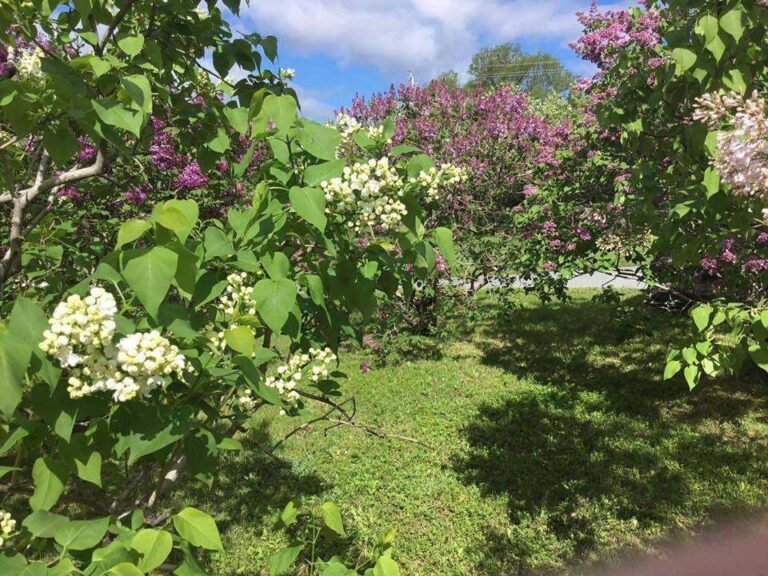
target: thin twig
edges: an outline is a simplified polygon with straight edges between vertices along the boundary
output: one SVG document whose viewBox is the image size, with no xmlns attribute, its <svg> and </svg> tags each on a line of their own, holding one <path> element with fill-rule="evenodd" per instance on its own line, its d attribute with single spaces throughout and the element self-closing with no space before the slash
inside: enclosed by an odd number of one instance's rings
<svg viewBox="0 0 768 576">
<path fill-rule="evenodd" d="M 424 442 L 417 439 L 401 435 L 388 433 L 370 426 L 349 421 L 333 419 L 329 418 L 328 421 L 334 424 L 325 430 L 325 433 L 338 426 L 348 426 L 352 428 L 363 430 L 367 433 L 382 439 L 395 439 L 409 442 L 417 444 L 434 451 L 432 446 Z"/>
</svg>

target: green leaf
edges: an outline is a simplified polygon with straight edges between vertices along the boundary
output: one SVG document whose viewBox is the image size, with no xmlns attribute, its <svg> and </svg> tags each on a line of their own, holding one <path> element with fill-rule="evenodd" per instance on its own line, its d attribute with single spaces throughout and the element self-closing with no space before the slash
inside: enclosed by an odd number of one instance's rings
<svg viewBox="0 0 768 576">
<path fill-rule="evenodd" d="M 102 466 L 102 455 L 97 451 L 93 451 L 87 454 L 87 458 L 75 458 L 74 461 L 78 477 L 85 481 L 100 487 L 102 486 L 101 474 Z"/>
<path fill-rule="evenodd" d="M 331 559 L 322 571 L 321 576 L 358 576 L 358 572 L 354 570 L 347 568 L 346 566 L 336 559 Z"/>
<path fill-rule="evenodd" d="M 249 127 L 249 109 L 240 107 L 236 108 L 225 107 L 223 111 L 224 114 L 231 126 L 234 130 L 243 135 L 247 134 Z"/>
<path fill-rule="evenodd" d="M 8 327 L 11 333 L 14 337 L 30 346 L 33 350 L 37 348 L 39 344 L 42 340 L 44 331 L 48 328 L 49 323 L 46 315 L 40 306 L 31 300 L 23 297 L 18 297 L 14 303 L 12 311 L 8 319 Z"/>
<path fill-rule="evenodd" d="M 39 510 L 31 514 L 25 518 L 22 524 L 35 538 L 54 538 L 55 531 L 70 521 L 67 517 L 44 510 Z"/>
<path fill-rule="evenodd" d="M 144 46 L 145 40 L 143 34 L 138 34 L 134 36 L 128 36 L 120 38 L 117 42 L 118 47 L 128 56 L 133 57 L 140 53 Z"/>
<path fill-rule="evenodd" d="M 395 156 L 421 152 L 421 149 L 413 145 L 409 145 L 402 144 L 394 147 L 389 151 L 389 156 L 391 157 Z"/>
<path fill-rule="evenodd" d="M 327 218 L 325 214 L 325 209 L 326 203 L 324 194 L 321 189 L 292 187 L 289 192 L 289 197 L 291 205 L 298 215 L 324 233 L 327 222 Z"/>
<path fill-rule="evenodd" d="M 414 178 L 418 177 L 421 172 L 428 172 L 434 165 L 434 163 L 430 157 L 423 154 L 419 154 L 410 158 L 407 164 L 407 172 L 409 177 Z"/>
<path fill-rule="evenodd" d="M 293 124 L 297 117 L 297 104 L 295 99 L 288 95 L 277 96 L 270 94 L 265 98 L 260 111 L 254 121 L 254 129 L 255 133 L 265 133 L 270 131 L 273 125 L 278 134 L 285 134 Z"/>
<path fill-rule="evenodd" d="M 298 510 L 295 505 L 293 500 L 286 505 L 280 516 L 280 520 L 285 527 L 289 527 L 295 523 L 297 519 L 298 515 Z"/>
<path fill-rule="evenodd" d="M 374 568 L 374 576 L 400 576 L 400 571 L 396 562 L 387 556 L 381 556 L 378 560 Z"/>
<path fill-rule="evenodd" d="M 191 423 L 191 410 L 182 408 L 156 407 L 144 405 L 135 405 L 124 409 L 120 414 L 124 419 L 123 430 L 114 449 L 119 457 L 129 449 L 128 465 L 130 466 L 143 457 L 160 451 L 184 437 Z"/>
<path fill-rule="evenodd" d="M 698 366 L 689 366 L 685 368 L 684 373 L 685 379 L 689 386 L 690 390 L 693 390 L 697 385 L 700 379 L 700 372 Z"/>
<path fill-rule="evenodd" d="M 768 372 L 768 348 L 764 345 L 753 343 L 748 347 L 749 354 L 754 363 L 764 371 Z"/>
<path fill-rule="evenodd" d="M 110 517 L 106 517 L 96 520 L 70 521 L 60 526 L 55 530 L 54 537 L 57 543 L 71 550 L 86 550 L 97 546 L 105 536 L 109 526 Z"/>
<path fill-rule="evenodd" d="M 287 256 L 281 252 L 273 252 L 275 253 L 265 255 L 261 261 L 264 268 L 269 276 L 274 279 L 286 278 L 290 271 L 290 262 Z"/>
<path fill-rule="evenodd" d="M 261 45 L 264 53 L 270 61 L 274 63 L 278 53 L 277 44 L 277 38 L 271 35 L 261 39 Z"/>
<path fill-rule="evenodd" d="M 199 218 L 199 208 L 197 204 L 194 200 L 182 200 L 175 199 L 158 204 L 153 212 L 153 219 L 156 219 L 164 227 L 174 232 L 183 244 L 187 238 L 196 225 Z"/>
<path fill-rule="evenodd" d="M 313 156 L 321 160 L 332 161 L 336 160 L 336 149 L 341 143 L 343 139 L 342 135 L 334 128 L 322 125 L 305 119 L 302 123 L 304 128 L 298 132 L 297 137 L 299 143 L 304 150 Z"/>
<path fill-rule="evenodd" d="M 291 311 L 295 305 L 297 292 L 295 283 L 291 280 L 284 278 L 277 279 L 265 279 L 258 282 L 255 286 L 252 295 L 257 310 L 264 321 L 273 332 L 279 333 L 285 324 Z"/>
<path fill-rule="evenodd" d="M 741 70 L 735 68 L 727 71 L 723 76 L 723 84 L 730 89 L 738 92 L 741 94 L 745 94 L 747 87 L 747 83 Z"/>
<path fill-rule="evenodd" d="M 8 466 L 0 466 L 0 479 L 1 479 L 6 475 L 11 472 L 17 471 L 21 471 L 22 469 L 18 467 Z"/>
<path fill-rule="evenodd" d="M 720 17 L 720 27 L 727 33 L 734 38 L 734 40 L 738 43 L 742 37 L 744 32 L 744 13 L 739 9 L 732 9 Z"/>
<path fill-rule="evenodd" d="M 281 576 L 291 569 L 299 555 L 303 547 L 299 545 L 285 548 L 272 555 L 269 561 L 269 572 L 270 576 Z"/>
<path fill-rule="evenodd" d="M 204 243 L 206 259 L 230 256 L 236 252 L 232 243 L 223 231 L 218 228 L 210 225 L 205 231 L 204 236 Z"/>
<path fill-rule="evenodd" d="M 111 568 L 107 573 L 117 576 L 143 576 L 143 572 L 133 564 L 128 562 L 124 562 L 117 565 Z"/>
<path fill-rule="evenodd" d="M 676 63 L 676 75 L 681 75 L 693 67 L 697 60 L 697 54 L 688 48 L 675 48 L 672 52 L 672 56 Z"/>
<path fill-rule="evenodd" d="M 32 472 L 32 476 L 34 484 L 34 492 L 29 500 L 30 506 L 33 511 L 44 510 L 50 510 L 58 501 L 63 491 L 67 475 L 66 471 L 61 464 L 54 463 L 48 459 L 38 458 L 35 462 Z"/>
<path fill-rule="evenodd" d="M 337 534 L 342 537 L 347 537 L 346 536 L 340 511 L 336 504 L 328 502 L 321 505 L 321 513 L 325 526 Z"/>
<path fill-rule="evenodd" d="M 72 158 L 79 148 L 77 140 L 70 127 L 63 123 L 55 123 L 45 128 L 43 136 L 43 142 L 46 149 L 57 164 L 62 165 L 69 161 Z"/>
<path fill-rule="evenodd" d="M 176 529 L 180 536 L 194 546 L 210 550 L 221 551 L 223 550 L 218 529 L 214 520 L 207 514 L 194 508 L 188 507 L 183 510 L 173 517 L 173 522 Z"/>
<path fill-rule="evenodd" d="M 125 245 L 135 241 L 141 237 L 144 233 L 152 228 L 152 224 L 146 220 L 138 219 L 132 219 L 123 223 L 118 231 L 116 249 L 120 249 Z"/>
<path fill-rule="evenodd" d="M 330 181 L 332 178 L 339 177 L 343 174 L 343 169 L 345 166 L 345 160 L 335 160 L 307 167 L 304 172 L 304 181 L 307 186 L 318 186 L 324 181 Z"/>
<path fill-rule="evenodd" d="M 140 110 L 146 115 L 151 114 L 153 106 L 151 86 L 148 79 L 142 75 L 135 74 L 127 76 L 121 79 L 121 83 L 122 87 L 139 110 Z"/>
<path fill-rule="evenodd" d="M 70 441 L 73 429 L 76 422 L 76 409 L 71 412 L 66 410 L 62 410 L 57 417 L 54 426 L 54 431 L 56 435 L 63 439 L 68 443 Z"/>
<path fill-rule="evenodd" d="M 725 53 L 726 47 L 725 43 L 721 40 L 719 36 L 717 36 L 706 45 L 707 50 L 715 57 L 716 61 L 720 62 L 724 53 Z"/>
<path fill-rule="evenodd" d="M 4 576 L 20 576 L 28 564 L 26 560 L 21 554 L 13 554 L 9 553 L 0 553 L 0 573 Z"/>
<path fill-rule="evenodd" d="M 8 331 L 2 331 L 0 335 L 0 412 L 9 417 L 13 414 L 16 408 L 21 401 L 25 375 L 32 357 L 32 347 Z"/>
<path fill-rule="evenodd" d="M 221 126 L 216 130 L 216 135 L 206 143 L 206 147 L 216 153 L 222 154 L 228 150 L 231 144 L 229 136 L 225 130 Z"/>
<path fill-rule="evenodd" d="M 663 378 L 664 380 L 668 380 L 672 378 L 680 371 L 682 367 L 682 363 L 678 360 L 672 360 L 666 363 Z"/>
<path fill-rule="evenodd" d="M 125 258 L 122 268 L 122 274 L 129 286 L 144 306 L 146 310 L 153 318 L 157 317 L 159 307 L 169 290 L 177 271 L 178 257 L 177 253 L 164 247 L 156 246 L 150 249 L 135 250 L 124 253 Z"/>
<path fill-rule="evenodd" d="M 230 348 L 242 354 L 249 356 L 252 354 L 255 346 L 255 339 L 252 329 L 246 326 L 236 326 L 225 331 L 225 339 Z"/>
<path fill-rule="evenodd" d="M 91 101 L 94 110 L 101 121 L 106 125 L 130 132 L 137 137 L 140 135 L 144 120 L 144 114 L 138 110 L 127 108 L 118 102 L 113 100 Z"/>
<path fill-rule="evenodd" d="M 720 185 L 721 181 L 719 172 L 711 167 L 706 170 L 703 182 L 706 189 L 708 198 L 712 196 L 717 193 L 720 189 Z"/>
<path fill-rule="evenodd" d="M 0 457 L 4 456 L 17 445 L 19 441 L 30 435 L 29 425 L 20 426 L 12 430 L 12 431 L 0 448 Z"/>
<path fill-rule="evenodd" d="M 457 257 L 453 241 L 453 232 L 445 227 L 440 227 L 435 229 L 434 233 L 437 246 L 441 254 L 448 264 L 452 267 L 456 265 Z"/>
<path fill-rule="evenodd" d="M 713 39 L 717 37 L 719 30 L 719 23 L 717 18 L 711 14 L 703 14 L 698 19 L 695 28 L 696 33 L 704 37 L 705 41 L 705 44 L 709 44 Z"/>
<path fill-rule="evenodd" d="M 691 315 L 696 326 L 701 333 L 709 326 L 709 323 L 713 310 L 710 305 L 699 305 L 692 309 Z"/>
<path fill-rule="evenodd" d="M 163 563 L 169 556 L 173 548 L 173 538 L 167 531 L 161 530 L 146 529 L 138 532 L 131 542 L 131 548 L 141 555 L 141 559 L 138 564 L 138 568 L 145 573 L 151 572 Z"/>
</svg>

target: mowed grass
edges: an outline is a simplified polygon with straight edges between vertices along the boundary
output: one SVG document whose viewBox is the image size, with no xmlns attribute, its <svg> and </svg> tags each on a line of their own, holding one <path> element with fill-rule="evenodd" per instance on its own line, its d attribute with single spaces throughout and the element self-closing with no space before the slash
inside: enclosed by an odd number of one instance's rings
<svg viewBox="0 0 768 576">
<path fill-rule="evenodd" d="M 350 532 L 349 547 L 361 549 L 394 526 L 398 531 L 393 554 L 407 575 L 484 575 L 580 572 L 585 566 L 652 549 L 661 542 L 697 531 L 720 520 L 768 506 L 768 388 L 764 376 L 752 371 L 737 379 L 706 383 L 691 394 L 682 382 L 660 381 L 668 344 L 681 338 L 688 326 L 684 318 L 648 310 L 649 317 L 616 318 L 613 307 L 591 303 L 592 291 L 578 291 L 570 303 L 542 305 L 535 298 L 518 295 L 503 309 L 492 297 L 481 302 L 477 319 L 456 326 L 454 339 L 443 346 L 442 357 L 359 373 L 360 354 L 345 355 L 345 394 L 357 398 L 357 422 L 425 443 L 378 438 L 357 429 L 317 424 L 287 441 L 272 458 L 260 451 L 301 423 L 266 411 L 255 418 L 244 442 L 250 450 L 226 460 L 212 492 L 193 491 L 182 497 L 213 513 L 223 526 L 226 552 L 213 560 L 219 574 L 263 574 L 270 553 L 288 541 L 275 524 L 280 510 L 291 498 L 311 502 L 335 501 L 341 506 Z"/>
</svg>

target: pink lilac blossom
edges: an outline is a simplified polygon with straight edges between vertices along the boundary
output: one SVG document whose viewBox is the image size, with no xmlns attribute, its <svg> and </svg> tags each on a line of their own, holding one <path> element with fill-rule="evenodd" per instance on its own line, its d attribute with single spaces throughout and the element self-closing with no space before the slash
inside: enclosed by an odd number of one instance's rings
<svg viewBox="0 0 768 576">
<path fill-rule="evenodd" d="M 362 341 L 363 345 L 374 352 L 379 352 L 383 351 L 383 347 L 376 339 L 376 338 L 370 335 L 364 335 Z"/>
<path fill-rule="evenodd" d="M 78 141 L 80 148 L 77 155 L 77 161 L 81 164 L 90 164 L 96 159 L 97 149 L 93 144 L 89 143 L 85 137 L 81 136 Z"/>
<path fill-rule="evenodd" d="M 151 162 L 156 169 L 163 171 L 178 168 L 184 161 L 184 157 L 177 152 L 174 138 L 170 131 L 166 128 L 166 123 L 158 117 L 152 117 L 152 126 L 153 134 L 149 150 Z"/>
<path fill-rule="evenodd" d="M 712 276 L 716 276 L 719 272 L 720 264 L 717 258 L 710 257 L 706 257 L 701 259 L 700 264 L 701 269 L 705 271 L 708 275 Z"/>
<path fill-rule="evenodd" d="M 174 188 L 178 190 L 186 190 L 188 191 L 203 188 L 208 185 L 209 180 L 207 176 L 203 174 L 198 163 L 196 161 L 186 165 L 175 181 Z"/>
<path fill-rule="evenodd" d="M 135 205 L 140 205 L 144 204 L 147 200 L 148 196 L 147 192 L 143 189 L 138 187 L 133 187 L 127 191 L 124 195 L 124 199 L 127 203 Z"/>
<path fill-rule="evenodd" d="M 630 45 L 650 50 L 659 45 L 661 41 L 660 30 L 660 16 L 658 11 L 651 9 L 645 10 L 635 17 L 627 10 L 610 10 L 602 12 L 598 9 L 597 4 L 593 2 L 588 12 L 578 12 L 577 16 L 585 31 L 582 37 L 570 46 L 585 59 L 595 64 L 602 70 L 610 69 L 616 62 L 620 53 Z"/>
<path fill-rule="evenodd" d="M 697 99 L 693 118 L 702 121 L 712 130 L 718 130 L 717 135 L 718 153 L 710 162 L 719 172 L 722 181 L 731 185 L 734 194 L 746 196 L 758 196 L 768 201 L 768 116 L 765 99 L 755 91 L 748 99 L 737 93 L 722 95 L 715 93 L 708 94 Z"/>
<path fill-rule="evenodd" d="M 460 221 L 468 215 L 473 200 L 490 197 L 503 187 L 507 188 L 512 198 L 520 194 L 533 192 L 535 183 L 556 172 L 562 164 L 558 152 L 572 148 L 579 139 L 570 122 L 550 123 L 532 109 L 527 94 L 508 86 L 502 86 L 492 91 L 478 89 L 469 91 L 435 80 L 425 86 L 400 86 L 367 98 L 357 95 L 349 107 L 340 110 L 363 124 L 374 125 L 389 117 L 395 117 L 395 129 L 391 145 L 411 143 L 440 163 L 448 162 L 469 169 L 471 185 L 459 186 L 447 196 L 442 209 L 451 211 Z"/>
<path fill-rule="evenodd" d="M 87 195 L 78 191 L 76 187 L 72 185 L 62 186 L 58 191 L 57 194 L 60 198 L 65 198 L 73 202 L 78 202 L 86 198 Z"/>
<path fill-rule="evenodd" d="M 734 250 L 735 241 L 732 239 L 727 239 L 722 242 L 721 247 L 720 261 L 725 264 L 731 264 L 736 263 L 737 257 L 733 250 Z"/>
</svg>

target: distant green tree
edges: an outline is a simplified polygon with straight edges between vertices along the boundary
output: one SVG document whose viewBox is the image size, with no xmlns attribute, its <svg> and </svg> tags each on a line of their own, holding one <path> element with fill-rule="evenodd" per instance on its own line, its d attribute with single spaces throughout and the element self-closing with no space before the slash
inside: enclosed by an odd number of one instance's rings
<svg viewBox="0 0 768 576">
<path fill-rule="evenodd" d="M 468 70 L 471 77 L 469 85 L 491 87 L 504 84 L 516 86 L 537 98 L 542 98 L 552 92 L 561 93 L 568 89 L 575 77 L 554 55 L 543 52 L 529 54 L 524 52 L 518 44 L 506 43 L 493 47 L 484 48 L 474 55 Z"/>
<path fill-rule="evenodd" d="M 437 76 L 435 80 L 444 84 L 452 88 L 457 88 L 460 84 L 458 72 L 454 70 L 450 70 L 442 73 Z"/>
</svg>

